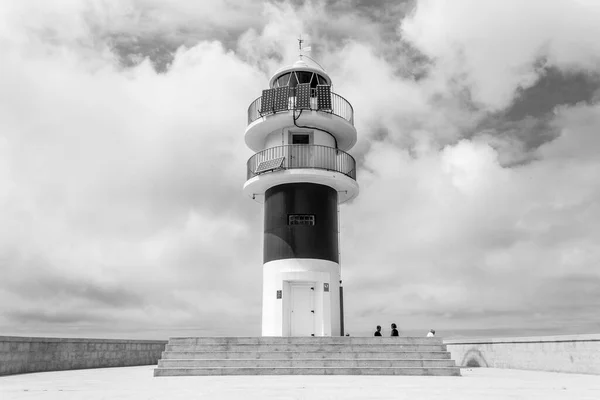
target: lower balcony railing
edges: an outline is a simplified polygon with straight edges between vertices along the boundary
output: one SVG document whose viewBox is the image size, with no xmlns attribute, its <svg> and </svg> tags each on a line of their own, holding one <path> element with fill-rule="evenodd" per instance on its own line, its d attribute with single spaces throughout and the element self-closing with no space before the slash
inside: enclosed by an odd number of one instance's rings
<svg viewBox="0 0 600 400">
<path fill-rule="evenodd" d="M 343 174 L 353 179 L 356 179 L 356 163 L 353 157 L 349 154 L 335 148 L 319 145 L 287 145 L 269 148 L 257 153 L 250 158 L 247 163 L 247 179 L 250 179 L 258 175 L 284 169 L 319 169 L 338 172 Z"/>
</svg>

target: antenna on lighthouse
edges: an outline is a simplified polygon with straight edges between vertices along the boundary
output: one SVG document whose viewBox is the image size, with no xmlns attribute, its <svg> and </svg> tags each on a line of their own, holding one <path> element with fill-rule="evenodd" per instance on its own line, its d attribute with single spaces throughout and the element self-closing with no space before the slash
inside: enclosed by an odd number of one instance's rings
<svg viewBox="0 0 600 400">
<path fill-rule="evenodd" d="M 300 34 L 298 39 L 299 50 L 299 58 L 302 59 L 302 57 L 306 55 L 305 53 L 309 53 L 311 50 L 311 46 L 304 46 L 303 48 L 303 43 L 307 41 L 306 39 L 302 39 L 302 34 Z"/>
<path fill-rule="evenodd" d="M 303 46 L 303 43 L 308 41 L 307 40 L 302 38 L 302 34 L 300 34 L 297 40 L 298 40 L 299 50 L 299 57 L 302 61 L 303 57 L 305 57 L 313 62 L 320 68 L 324 71 L 326 70 L 315 60 L 307 54 L 311 51 L 311 46 Z"/>
</svg>

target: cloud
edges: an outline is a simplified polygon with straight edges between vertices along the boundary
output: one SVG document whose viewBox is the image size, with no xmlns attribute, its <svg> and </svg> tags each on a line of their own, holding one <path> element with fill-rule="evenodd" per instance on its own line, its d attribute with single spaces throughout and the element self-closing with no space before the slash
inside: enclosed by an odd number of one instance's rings
<svg viewBox="0 0 600 400">
<path fill-rule="evenodd" d="M 128 319 L 134 311 L 142 324 L 150 324 L 153 313 L 144 309 L 176 307 L 194 315 L 213 308 L 213 300 L 224 296 L 215 292 L 219 287 L 242 291 L 247 281 L 256 283 L 254 303 L 260 302 L 260 277 L 250 273 L 247 253 L 234 251 L 239 246 L 259 246 L 259 237 L 249 234 L 249 225 L 258 220 L 260 211 L 242 197 L 241 188 L 245 178 L 245 162 L 250 153 L 240 139 L 245 127 L 247 105 L 259 94 L 265 77 L 214 41 L 203 41 L 190 48 L 179 48 L 167 73 L 157 73 L 147 61 L 125 70 L 102 50 L 92 56 L 75 41 L 50 41 L 38 32 L 23 28 L 2 43 L 4 54 L 0 114 L 2 118 L 0 216 L 0 253 L 3 257 L 2 272 L 12 275 L 13 289 L 2 295 L 19 301 L 23 308 L 39 309 L 42 298 L 46 308 L 62 307 L 75 315 L 94 314 L 99 306 L 116 321 Z M 221 303 L 239 307 L 247 301 L 234 297 Z M 260 252 L 254 252 L 252 264 L 260 266 Z M 5 313 L 13 307 L 3 301 Z M 81 17 L 73 9 L 73 20 Z M 89 302 L 93 310 L 82 307 Z"/>
<path fill-rule="evenodd" d="M 364 162 L 372 174 L 361 174 L 362 194 L 352 206 L 345 209 L 343 217 L 362 222 L 351 229 L 342 229 L 343 244 L 356 243 L 365 238 L 360 247 L 345 246 L 344 265 L 347 292 L 352 293 L 362 289 L 379 293 L 376 300 L 387 305 L 383 315 L 390 319 L 400 315 L 413 324 L 446 326 L 457 320 L 472 328 L 499 312 L 511 314 L 511 318 L 498 318 L 492 323 L 518 324 L 519 328 L 530 328 L 543 322 L 516 317 L 523 311 L 553 316 L 546 321 L 546 329 L 556 329 L 556 320 L 568 320 L 573 324 L 572 313 L 581 309 L 579 324 L 590 322 L 582 305 L 598 307 L 598 299 L 582 286 L 578 276 L 587 275 L 590 283 L 600 277 L 594 267 L 598 261 L 599 252 L 596 244 L 600 231 L 589 222 L 599 217 L 600 188 L 594 180 L 600 170 L 600 164 L 592 155 L 599 147 L 594 130 L 599 124 L 600 106 L 562 107 L 553 122 L 561 133 L 558 138 L 541 146 L 537 152 L 537 159 L 528 164 L 510 168 L 501 166 L 498 153 L 484 140 L 463 140 L 440 151 L 423 146 L 424 152 L 413 158 L 406 152 L 399 154 L 388 141 L 372 147 Z M 362 317 L 354 330 L 377 323 L 375 317 L 365 311 L 372 303 L 349 297 L 347 306 Z M 464 319 L 466 314 L 472 315 L 473 309 L 480 309 L 481 319 Z M 552 293 L 563 293 L 558 300 Z M 366 278 L 361 271 L 371 271 Z"/>
<path fill-rule="evenodd" d="M 471 88 L 474 101 L 490 110 L 502 109 L 510 104 L 517 89 L 530 87 L 536 83 L 540 75 L 539 60 L 544 60 L 550 65 L 562 68 L 591 71 L 598 70 L 598 43 L 592 39 L 598 34 L 599 27 L 595 22 L 600 15 L 600 9 L 597 4 L 586 1 L 573 2 L 560 0 L 550 3 L 539 0 L 524 3 L 516 1 L 479 2 L 472 0 L 457 1 L 451 3 L 433 0 L 420 0 L 413 15 L 402 22 L 401 34 L 427 55 L 435 60 L 437 65 L 444 65 L 438 71 L 444 80 L 451 77 L 462 81 Z"/>
<path fill-rule="evenodd" d="M 594 43 L 583 35 L 598 29 L 591 23 L 598 7 L 582 1 L 568 8 L 565 2 L 519 5 L 503 2 L 417 2 L 376 6 L 361 2 L 276 2 L 268 4 L 177 1 L 167 5 L 154 1 L 63 1 L 53 4 L 14 3 L 0 11 L 0 50 L 2 54 L 0 113 L 0 275 L 0 327 L 6 334 L 159 337 L 181 334 L 223 335 L 260 333 L 262 207 L 242 196 L 246 161 L 252 154 L 243 142 L 247 106 L 261 93 L 275 69 L 295 60 L 298 32 L 310 33 L 315 58 L 329 70 L 336 91 L 352 103 L 360 141 L 352 151 L 359 163 L 360 197 L 341 208 L 342 271 L 345 288 L 346 325 L 352 334 L 370 334 L 370 327 L 394 321 L 407 331 L 434 327 L 444 335 L 472 332 L 588 332 L 596 328 L 594 316 L 600 232 L 592 222 L 599 218 L 598 151 L 599 113 Z M 574 29 L 564 30 L 565 21 L 578 21 Z"/>
</svg>

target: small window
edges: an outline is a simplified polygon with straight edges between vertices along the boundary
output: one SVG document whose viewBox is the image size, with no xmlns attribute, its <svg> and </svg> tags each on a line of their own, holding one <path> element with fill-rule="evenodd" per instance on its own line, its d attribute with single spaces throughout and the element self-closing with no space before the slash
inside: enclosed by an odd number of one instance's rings
<svg viewBox="0 0 600 400">
<path fill-rule="evenodd" d="M 306 72 L 300 71 L 296 73 L 298 78 L 298 82 L 301 83 L 310 83 L 313 73 L 311 72 Z"/>
<path fill-rule="evenodd" d="M 289 85 L 291 88 L 295 88 L 297 86 L 298 82 L 296 75 L 297 74 L 293 72 L 290 77 Z"/>
<path fill-rule="evenodd" d="M 311 82 L 311 87 L 312 89 L 316 89 L 318 82 L 318 75 L 314 73 Z"/>
<path fill-rule="evenodd" d="M 289 79 L 290 77 L 290 73 L 286 73 L 277 79 L 277 82 L 279 87 L 283 87 L 288 86 Z"/>
<path fill-rule="evenodd" d="M 315 224 L 315 215 L 309 214 L 289 214 L 288 217 L 288 225 L 297 225 L 314 226 Z"/>
<path fill-rule="evenodd" d="M 293 134 L 292 137 L 292 144 L 310 144 L 310 135 L 308 134 Z"/>
</svg>

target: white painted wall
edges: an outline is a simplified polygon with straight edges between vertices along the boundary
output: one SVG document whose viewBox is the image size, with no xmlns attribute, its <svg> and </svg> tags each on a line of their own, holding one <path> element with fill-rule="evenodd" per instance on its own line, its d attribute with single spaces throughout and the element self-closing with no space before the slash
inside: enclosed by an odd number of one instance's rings
<svg viewBox="0 0 600 400">
<path fill-rule="evenodd" d="M 600 375 L 600 334 L 587 334 L 583 335 L 566 335 L 554 336 L 499 338 L 455 339 L 443 340 L 458 366 L 467 367 L 486 367 L 576 373 L 595 374 Z"/>
<path fill-rule="evenodd" d="M 319 145 L 331 147 L 335 147 L 335 141 L 334 137 L 330 134 L 324 131 L 317 129 L 313 129 L 293 127 L 289 127 L 285 129 L 286 131 L 286 137 L 287 141 L 286 144 L 292 144 L 291 138 L 291 134 L 302 134 L 307 133 L 311 135 L 311 145 Z"/>
<path fill-rule="evenodd" d="M 339 172 L 316 169 L 289 169 L 273 173 L 263 174 L 254 177 L 245 182 L 243 189 L 244 194 L 249 197 L 254 199 L 256 194 L 256 202 L 264 203 L 264 194 L 270 187 L 288 183 L 312 183 L 324 185 L 334 188 L 338 193 L 338 203 L 341 204 L 357 196 L 360 190 L 357 181 Z"/>
<path fill-rule="evenodd" d="M 351 123 L 340 117 L 326 112 L 311 111 L 303 114 L 298 124 L 308 126 L 321 127 L 332 133 L 336 136 L 339 150 L 347 151 L 353 147 L 357 140 L 357 133 L 356 129 Z M 275 132 L 281 133 L 282 127 L 296 128 L 293 123 L 292 116 L 292 111 L 277 113 L 258 119 L 247 126 L 245 133 L 245 141 L 249 148 L 257 152 L 265 149 L 268 141 L 266 138 Z"/>
<path fill-rule="evenodd" d="M 299 133 L 301 134 L 306 133 L 311 134 L 312 143 L 311 144 L 331 147 L 335 147 L 336 143 L 334 137 L 325 131 L 314 129 L 298 128 L 294 126 L 283 128 L 272 132 L 267 135 L 265 140 L 264 149 L 273 147 L 291 144 L 291 133 Z"/>
<path fill-rule="evenodd" d="M 315 292 L 314 299 L 315 303 L 315 336 L 339 336 L 340 330 L 339 288 L 340 272 L 339 264 L 330 261 L 314 259 L 285 259 L 268 262 L 263 267 L 263 301 L 262 324 L 262 336 L 289 336 L 289 306 L 287 296 L 289 296 L 289 282 L 314 282 Z M 277 290 L 283 290 L 283 299 L 277 299 Z M 329 283 L 329 292 L 324 292 L 324 283 Z"/>
<path fill-rule="evenodd" d="M 265 149 L 268 148 L 285 145 L 287 144 L 287 138 L 288 134 L 285 128 L 283 128 L 272 132 L 266 137 L 264 147 Z"/>
<path fill-rule="evenodd" d="M 330 134 L 326 132 L 319 130 L 314 130 L 314 137 L 313 135 L 314 143 L 312 144 L 332 147 L 336 148 L 336 145 L 334 137 Z"/>
</svg>

